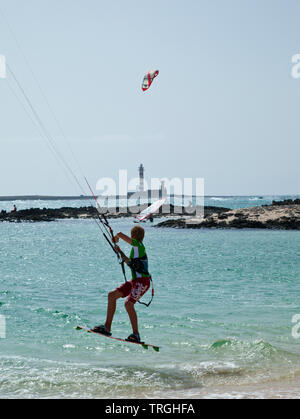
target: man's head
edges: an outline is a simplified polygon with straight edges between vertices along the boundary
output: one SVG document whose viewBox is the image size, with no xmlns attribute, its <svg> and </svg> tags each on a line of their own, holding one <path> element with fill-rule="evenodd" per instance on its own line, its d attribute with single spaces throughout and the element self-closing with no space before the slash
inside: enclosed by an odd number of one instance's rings
<svg viewBox="0 0 300 419">
<path fill-rule="evenodd" d="M 140 226 L 136 226 L 131 229 L 131 238 L 136 240 L 140 242 L 142 242 L 144 238 L 145 233 L 144 229 Z"/>
</svg>

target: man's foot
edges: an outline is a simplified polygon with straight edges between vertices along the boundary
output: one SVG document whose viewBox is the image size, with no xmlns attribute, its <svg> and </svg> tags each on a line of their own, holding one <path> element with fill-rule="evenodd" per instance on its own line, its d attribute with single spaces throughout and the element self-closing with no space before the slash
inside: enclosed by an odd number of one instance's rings
<svg viewBox="0 0 300 419">
<path fill-rule="evenodd" d="M 142 343 L 140 339 L 140 335 L 136 333 L 132 333 L 126 340 L 132 342 L 138 343 Z"/>
<path fill-rule="evenodd" d="M 107 331 L 106 327 L 104 326 L 106 325 L 98 325 L 100 326 L 96 326 L 91 330 L 97 333 L 99 333 L 107 336 L 111 336 L 111 333 Z"/>
</svg>

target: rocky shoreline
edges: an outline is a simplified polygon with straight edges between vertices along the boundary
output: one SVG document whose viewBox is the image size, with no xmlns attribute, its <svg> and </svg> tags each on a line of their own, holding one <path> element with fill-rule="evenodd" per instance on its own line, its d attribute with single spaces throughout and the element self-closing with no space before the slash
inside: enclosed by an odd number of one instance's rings
<svg viewBox="0 0 300 419">
<path fill-rule="evenodd" d="M 164 221 L 156 225 L 156 227 L 189 228 L 197 229 L 204 228 L 232 228 L 239 229 L 246 228 L 269 229 L 300 230 L 300 200 L 298 199 L 293 201 L 291 200 L 275 202 L 275 201 L 270 205 L 265 205 L 258 207 L 245 208 L 233 210 L 229 210 L 205 215 L 203 219 L 188 217 L 183 217 L 179 219 L 169 220 Z"/>
<path fill-rule="evenodd" d="M 195 217 L 196 212 L 200 208 L 192 207 L 185 209 L 171 205 L 163 206 L 158 213 L 153 215 L 153 219 L 167 216 L 169 218 L 159 223 L 154 227 L 189 228 L 197 229 L 204 228 L 234 228 L 238 229 L 247 228 L 272 229 L 300 230 L 300 200 L 275 201 L 270 205 L 265 205 L 256 207 L 237 209 L 233 210 L 228 208 L 207 206 L 204 207 L 204 218 Z M 66 219 L 88 219 L 97 217 L 97 211 L 95 207 L 90 206 L 76 208 L 70 207 L 65 207 L 57 209 L 35 208 L 17 211 L 9 213 L 5 211 L 0 211 L 0 221 L 13 222 L 48 222 Z M 133 217 L 148 206 L 145 204 L 140 206 L 125 208 L 108 209 L 105 215 L 108 218 L 116 218 Z M 190 215 L 193 208 L 195 215 Z"/>
<path fill-rule="evenodd" d="M 58 209 L 48 208 L 34 208 L 16 211 L 17 212 L 12 212 L 0 211 L 0 221 L 15 222 L 48 222 L 65 219 L 80 219 L 97 218 L 97 209 L 93 206 L 75 208 L 71 207 L 63 207 Z M 142 205 L 125 208 L 108 209 L 105 214 L 107 218 L 114 218 L 133 217 L 149 206 L 146 204 Z M 161 217 L 165 215 L 178 217 L 179 214 L 185 216 L 191 215 L 191 208 L 188 208 L 186 211 L 180 207 L 170 206 L 166 205 L 161 208 L 158 213 L 153 215 L 153 218 Z M 205 217 L 211 214 L 230 210 L 227 208 L 206 206 L 204 210 Z M 192 208 L 196 214 L 196 207 L 192 207 Z"/>
</svg>

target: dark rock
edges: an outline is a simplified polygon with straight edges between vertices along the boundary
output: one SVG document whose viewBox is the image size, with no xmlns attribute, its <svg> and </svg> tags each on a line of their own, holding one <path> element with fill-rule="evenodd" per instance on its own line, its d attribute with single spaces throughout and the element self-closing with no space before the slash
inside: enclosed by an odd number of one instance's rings
<svg viewBox="0 0 300 419">
<path fill-rule="evenodd" d="M 279 206 L 284 205 L 300 205 L 300 199 L 294 199 L 296 200 L 288 199 L 287 200 L 279 201 L 274 201 L 273 199 L 272 204 L 273 205 Z"/>
<path fill-rule="evenodd" d="M 175 220 L 171 223 L 162 222 L 156 226 L 161 227 L 194 228 L 230 228 L 241 229 L 248 228 L 273 229 L 300 230 L 300 204 L 294 204 L 282 205 L 271 205 L 258 207 L 254 207 L 236 210 L 231 210 L 224 212 L 207 215 L 204 219 L 186 218 L 178 220 Z"/>
</svg>

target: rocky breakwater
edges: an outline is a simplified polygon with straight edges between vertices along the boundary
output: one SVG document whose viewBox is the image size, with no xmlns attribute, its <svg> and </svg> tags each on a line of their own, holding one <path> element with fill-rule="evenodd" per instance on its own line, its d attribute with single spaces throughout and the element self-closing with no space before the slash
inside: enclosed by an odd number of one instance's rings
<svg viewBox="0 0 300 419">
<path fill-rule="evenodd" d="M 239 229 L 246 228 L 275 229 L 296 230 L 300 230 L 300 199 L 293 200 L 279 201 L 278 202 L 274 201 L 271 205 L 265 205 L 258 207 L 245 208 L 241 209 L 229 210 L 207 214 L 201 219 L 193 217 L 182 217 L 178 219 L 167 220 L 158 224 L 157 227 L 190 228 L 235 228 Z"/>
<path fill-rule="evenodd" d="M 16 211 L 17 212 L 12 212 L 0 211 L 0 221 L 17 222 L 47 222 L 65 219 L 76 219 L 97 218 L 97 212 L 96 208 L 92 206 L 87 207 L 81 207 L 77 208 L 69 207 L 64 207 L 56 209 L 52 208 L 34 208 Z M 114 218 L 133 217 L 138 214 L 147 207 L 151 203 L 138 206 L 120 208 L 108 209 L 105 214 L 107 218 Z M 191 214 L 193 209 L 195 214 L 200 209 L 195 207 L 189 207 L 185 212 L 184 208 L 171 205 L 164 205 L 157 214 L 152 215 L 152 219 L 165 216 L 178 217 L 179 214 L 186 216 Z M 226 208 L 212 207 L 204 207 L 204 213 L 206 216 L 213 213 L 226 211 Z"/>
<path fill-rule="evenodd" d="M 96 216 L 96 211 L 94 207 L 91 206 L 89 207 L 74 208 L 70 207 L 63 207 L 58 209 L 48 208 L 34 208 L 16 211 L 17 212 L 12 212 L 0 211 L 0 221 L 17 222 L 27 221 L 30 222 L 46 222 L 53 221 L 61 219 L 75 218 L 91 218 Z"/>
</svg>

